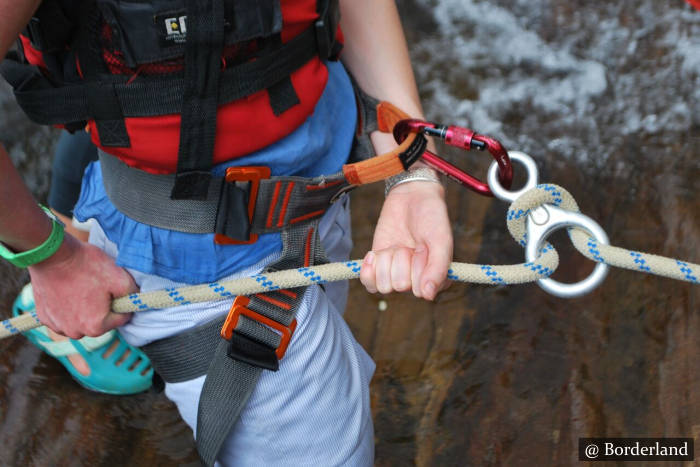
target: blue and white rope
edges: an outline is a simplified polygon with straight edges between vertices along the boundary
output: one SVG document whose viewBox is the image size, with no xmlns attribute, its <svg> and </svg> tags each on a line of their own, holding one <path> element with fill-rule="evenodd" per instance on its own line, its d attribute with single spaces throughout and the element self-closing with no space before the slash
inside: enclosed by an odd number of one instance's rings
<svg viewBox="0 0 700 467">
<path fill-rule="evenodd" d="M 358 278 L 363 260 L 348 261 L 259 274 L 249 277 L 173 289 L 131 294 L 113 301 L 113 311 L 125 313 L 170 307 L 188 303 L 205 302 L 225 299 L 237 295 L 247 295 L 270 291 Z M 536 262 L 510 265 L 482 265 L 462 263 L 451 263 L 447 278 L 456 281 L 498 285 L 528 283 L 547 276 L 555 270 L 558 264 L 558 255 L 553 248 L 543 249 L 543 254 Z M 0 327 L 0 339 L 34 328 L 41 325 L 36 317 L 29 314 L 25 314 L 3 321 Z"/>
<path fill-rule="evenodd" d="M 263 292 L 358 278 L 360 272 L 362 259 L 260 274 L 244 278 L 186 287 L 132 294 L 112 301 L 114 312 L 126 313 L 152 309 L 160 309 L 184 304 L 221 300 L 237 295 L 248 295 Z M 585 231 L 573 228 L 568 231 L 575 247 L 588 258 L 614 266 L 660 275 L 697 284 L 700 276 L 700 266 L 692 263 L 600 244 Z M 536 261 L 510 265 L 483 265 L 464 263 L 452 263 L 448 271 L 448 280 L 495 285 L 518 284 L 532 282 L 551 275 L 558 265 L 559 257 L 552 245 L 545 242 Z M 578 212 L 579 208 L 571 195 L 564 189 L 555 185 L 543 184 L 526 192 L 510 205 L 507 215 L 507 226 L 514 239 L 524 247 L 527 241 L 525 220 L 531 210 L 543 204 L 553 204 L 567 210 Z M 0 327 L 0 339 L 40 326 L 35 314 L 25 314 L 3 321 Z"/>
<path fill-rule="evenodd" d="M 700 265 L 652 254 L 634 251 L 614 246 L 600 244 L 584 230 L 576 228 L 569 228 L 568 232 L 573 244 L 580 253 L 594 261 L 618 267 L 647 273 L 698 284 L 700 276 Z M 515 240 L 524 246 L 526 239 L 526 226 L 525 221 L 528 213 L 533 209 L 545 204 L 551 204 L 573 212 L 579 212 L 578 206 L 570 193 L 560 186 L 549 184 L 541 184 L 525 193 L 512 203 L 508 210 L 507 221 L 508 229 Z"/>
</svg>

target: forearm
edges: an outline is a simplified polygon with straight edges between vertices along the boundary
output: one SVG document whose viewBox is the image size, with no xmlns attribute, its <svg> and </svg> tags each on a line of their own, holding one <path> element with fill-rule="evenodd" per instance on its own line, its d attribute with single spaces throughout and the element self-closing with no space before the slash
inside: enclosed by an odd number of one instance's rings
<svg viewBox="0 0 700 467">
<path fill-rule="evenodd" d="M 4 57 L 24 26 L 28 23 L 33 13 L 38 7 L 41 0 L 0 0 L 0 60 Z"/>
<path fill-rule="evenodd" d="M 356 79 L 363 90 L 374 97 L 391 102 L 412 116 L 418 118 L 423 118 L 423 113 L 419 98 L 403 31 L 394 0 L 341 0 L 341 25 L 345 38 L 344 48 L 340 58 Z"/>
<path fill-rule="evenodd" d="M 0 241 L 13 250 L 20 252 L 32 249 L 43 243 L 51 235 L 52 223 L 39 207 L 14 167 L 3 146 L 0 143 Z"/>
<path fill-rule="evenodd" d="M 16 251 L 22 251 L 34 248 L 42 243 L 48 238 L 52 227 L 51 222 L 38 206 L 15 169 L 4 147 L 0 143 L 0 241 Z M 39 0 L 0 0 L 0 60 L 3 58 L 21 30 L 28 22 L 33 12 L 39 4 Z"/>
</svg>

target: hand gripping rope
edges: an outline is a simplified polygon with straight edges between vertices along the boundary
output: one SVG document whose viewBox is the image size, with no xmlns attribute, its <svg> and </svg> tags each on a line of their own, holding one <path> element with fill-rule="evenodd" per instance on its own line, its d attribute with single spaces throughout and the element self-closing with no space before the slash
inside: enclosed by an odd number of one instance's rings
<svg viewBox="0 0 700 467">
<path fill-rule="evenodd" d="M 531 157 L 521 152 L 511 151 L 507 156 L 524 165 L 529 177 L 525 187 L 517 191 L 507 191 L 499 181 L 499 164 L 494 160 L 488 171 L 489 188 L 497 198 L 511 202 L 507 215 L 507 228 L 517 243 L 526 248 L 526 263 L 507 265 L 483 265 L 463 263 L 451 263 L 447 278 L 456 281 L 495 285 L 518 284 L 537 281 L 540 286 L 551 294 L 562 297 L 573 297 L 589 292 L 602 282 L 610 265 L 699 284 L 700 265 L 646 253 L 637 252 L 609 245 L 607 235 L 595 221 L 580 213 L 577 205 L 571 194 L 559 186 L 550 184 L 537 184 L 537 168 Z M 124 313 L 163 308 L 192 303 L 229 299 L 237 295 L 247 295 L 275 290 L 359 278 L 362 259 L 286 270 L 226 281 L 129 295 L 112 301 L 112 311 Z M 599 263 L 589 277 L 578 283 L 563 284 L 548 278 L 558 266 L 558 255 L 554 247 L 545 241 L 549 234 L 565 226 L 574 245 L 585 256 Z M 35 313 L 30 313 L 0 322 L 0 339 L 14 335 L 41 325 Z"/>
</svg>

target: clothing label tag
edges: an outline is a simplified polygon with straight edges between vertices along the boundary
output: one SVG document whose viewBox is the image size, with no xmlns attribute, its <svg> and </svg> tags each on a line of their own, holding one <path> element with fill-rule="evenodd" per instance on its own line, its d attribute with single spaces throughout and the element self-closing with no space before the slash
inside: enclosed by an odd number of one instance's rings
<svg viewBox="0 0 700 467">
<path fill-rule="evenodd" d="M 172 13 L 160 15 L 154 18 L 160 32 L 160 40 L 161 46 L 170 46 L 185 43 L 187 34 L 186 21 L 187 16 L 183 14 Z"/>
</svg>

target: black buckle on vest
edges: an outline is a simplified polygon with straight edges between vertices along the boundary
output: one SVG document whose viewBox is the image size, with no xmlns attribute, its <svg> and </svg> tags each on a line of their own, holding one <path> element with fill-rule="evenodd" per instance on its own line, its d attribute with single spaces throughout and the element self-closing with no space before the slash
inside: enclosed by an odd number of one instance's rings
<svg viewBox="0 0 700 467">
<path fill-rule="evenodd" d="M 33 48 L 40 52 L 44 50 L 46 45 L 44 40 L 39 18 L 35 16 L 36 17 L 32 17 L 26 27 L 25 31 L 26 35 L 29 39 Z"/>
<path fill-rule="evenodd" d="M 221 336 L 229 342 L 227 353 L 228 357 L 259 367 L 274 371 L 279 370 L 279 360 L 283 358 L 296 327 L 296 319 L 287 327 L 267 317 L 248 308 L 251 299 L 245 296 L 237 296 L 221 329 Z M 271 347 L 256 340 L 234 331 L 241 315 L 267 326 L 281 333 L 281 339 L 277 348 Z"/>
<path fill-rule="evenodd" d="M 218 244 L 250 244 L 257 241 L 259 235 L 250 232 L 259 190 L 260 180 L 270 178 L 271 172 L 269 167 L 259 166 L 249 167 L 231 167 L 226 170 L 225 182 L 223 186 L 216 221 L 214 242 Z M 237 182 L 249 182 L 249 188 L 247 192 L 236 185 Z"/>
</svg>

